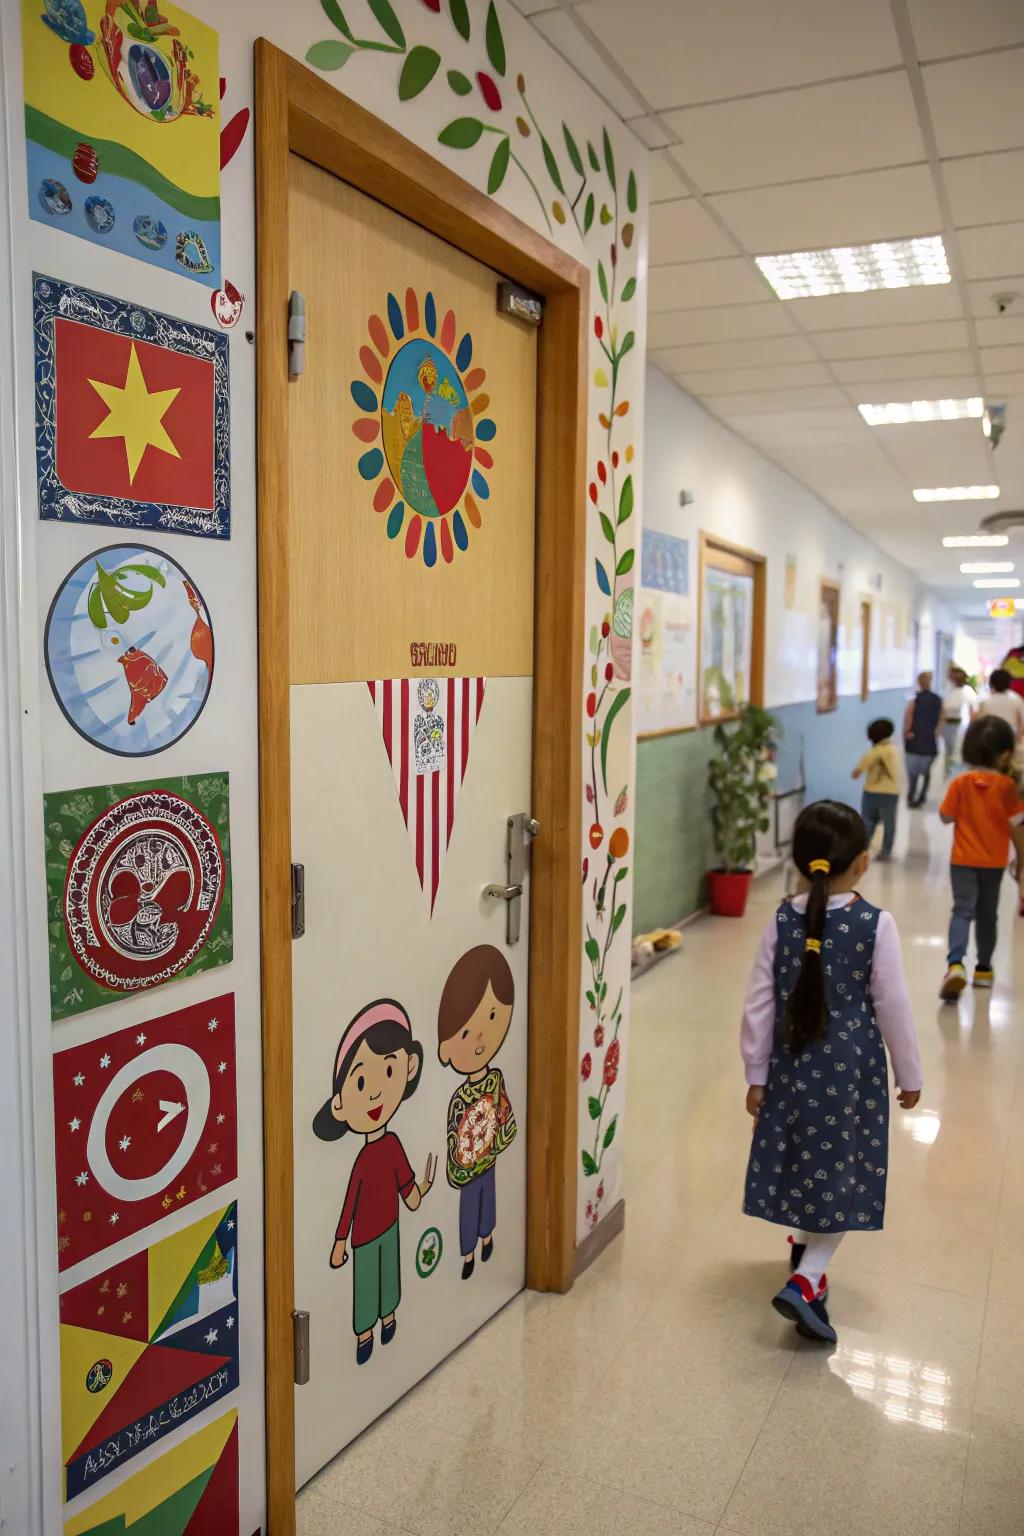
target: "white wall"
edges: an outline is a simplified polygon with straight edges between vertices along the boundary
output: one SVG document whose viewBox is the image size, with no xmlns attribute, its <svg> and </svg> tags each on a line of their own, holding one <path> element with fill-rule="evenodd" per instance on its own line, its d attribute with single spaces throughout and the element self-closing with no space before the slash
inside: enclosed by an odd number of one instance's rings
<svg viewBox="0 0 1024 1536">
<path fill-rule="evenodd" d="M 956 617 L 915 581 L 912 574 L 833 513 L 818 497 L 708 414 L 703 407 L 650 364 L 647 369 L 644 526 L 691 540 L 692 592 L 695 588 L 698 533 L 714 534 L 767 557 L 765 704 L 770 707 L 809 701 L 816 697 L 818 583 L 823 576 L 841 583 L 838 679 L 840 694 L 859 694 L 861 683 L 860 602 L 868 598 L 874 607 L 870 683 L 872 690 L 910 686 L 916 669 L 913 623 L 918 622 L 921 666 L 933 658 L 935 629 L 955 630 Z M 795 607 L 785 607 L 787 557 L 796 556 Z M 693 496 L 693 505 L 679 506 L 682 489 Z"/>
</svg>

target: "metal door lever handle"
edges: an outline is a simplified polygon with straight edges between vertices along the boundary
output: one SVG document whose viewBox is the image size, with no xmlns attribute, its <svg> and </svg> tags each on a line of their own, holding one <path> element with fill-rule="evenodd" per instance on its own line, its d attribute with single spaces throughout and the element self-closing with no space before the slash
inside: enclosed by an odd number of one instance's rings
<svg viewBox="0 0 1024 1536">
<path fill-rule="evenodd" d="M 523 883 L 505 885 L 495 884 L 488 885 L 484 888 L 483 895 L 508 902 L 512 901 L 523 894 Z"/>
</svg>

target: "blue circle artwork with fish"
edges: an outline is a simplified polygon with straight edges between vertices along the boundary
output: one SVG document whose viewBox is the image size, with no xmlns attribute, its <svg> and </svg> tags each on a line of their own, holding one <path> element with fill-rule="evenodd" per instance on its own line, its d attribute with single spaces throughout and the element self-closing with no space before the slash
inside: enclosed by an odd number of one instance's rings
<svg viewBox="0 0 1024 1536">
<path fill-rule="evenodd" d="M 167 242 L 168 232 L 162 221 L 149 214 L 138 214 L 133 221 L 133 231 L 136 238 L 147 249 L 155 251 L 161 250 Z"/>
<path fill-rule="evenodd" d="M 107 199 L 97 196 L 90 196 L 85 203 L 85 218 L 90 227 L 97 233 L 106 233 L 113 229 L 116 219 L 116 215 L 113 206 Z"/>
<path fill-rule="evenodd" d="M 183 736 L 197 720 L 209 695 L 214 665 L 214 637 L 208 609 L 195 583 L 183 568 L 162 551 L 134 543 L 97 549 L 72 570 L 58 590 L 48 615 L 45 634 L 45 661 L 53 694 L 66 719 L 81 735 L 105 751 L 124 756 L 145 756 L 162 750 Z"/>
<path fill-rule="evenodd" d="M 53 178 L 44 178 L 39 187 L 39 201 L 45 212 L 55 216 L 64 217 L 72 212 L 72 200 L 65 185 L 61 182 Z"/>
</svg>

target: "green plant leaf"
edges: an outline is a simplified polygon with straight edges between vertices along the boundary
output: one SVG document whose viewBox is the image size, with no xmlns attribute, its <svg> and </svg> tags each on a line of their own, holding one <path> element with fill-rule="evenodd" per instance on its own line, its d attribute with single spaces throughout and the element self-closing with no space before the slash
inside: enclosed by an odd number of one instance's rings
<svg viewBox="0 0 1024 1536">
<path fill-rule="evenodd" d="M 588 959 L 596 963 L 599 957 L 600 950 L 597 942 L 593 937 L 588 935 L 585 945 L 585 952 Z"/>
<path fill-rule="evenodd" d="M 602 203 L 600 211 L 600 221 L 602 225 L 606 226 L 610 224 L 614 218 L 611 210 L 606 203 Z"/>
<path fill-rule="evenodd" d="M 344 66 L 356 50 L 348 44 L 332 39 L 313 44 L 307 51 L 305 58 L 314 68 L 326 72 L 337 70 Z"/>
<path fill-rule="evenodd" d="M 492 66 L 500 76 L 504 76 L 506 69 L 506 54 L 502 32 L 494 0 L 490 0 L 486 19 L 485 34 L 487 54 Z"/>
<path fill-rule="evenodd" d="M 563 134 L 567 152 L 574 169 L 579 176 L 585 176 L 584 167 L 581 155 L 575 140 L 569 129 L 567 124 L 563 121 Z"/>
<path fill-rule="evenodd" d="M 623 880 L 628 874 L 629 870 L 629 866 L 623 866 L 617 870 L 614 876 L 613 884 L 617 884 Z"/>
<path fill-rule="evenodd" d="M 611 1145 L 615 1137 L 617 1126 L 617 1116 L 614 1116 L 605 1131 L 602 1143 L 603 1148 L 606 1149 Z"/>
<path fill-rule="evenodd" d="M 483 125 L 477 118 L 463 117 L 452 120 L 438 135 L 439 142 L 451 148 L 466 149 L 475 145 L 483 134 Z"/>
<path fill-rule="evenodd" d="M 541 142 L 543 155 L 549 176 L 558 191 L 566 196 L 557 161 L 548 141 L 542 135 Z"/>
<path fill-rule="evenodd" d="M 129 563 L 119 568 L 117 575 L 120 577 L 122 571 L 131 571 L 140 575 L 163 588 L 166 584 L 166 580 L 162 572 L 157 568 L 148 564 L 141 564 Z"/>
<path fill-rule="evenodd" d="M 452 21 L 456 29 L 464 40 L 470 40 L 471 26 L 467 0 L 449 0 L 449 8 Z"/>
<path fill-rule="evenodd" d="M 638 206 L 637 188 L 635 174 L 631 169 L 628 177 L 627 186 L 627 206 L 630 213 L 635 214 Z"/>
<path fill-rule="evenodd" d="M 595 201 L 594 194 L 590 193 L 587 198 L 584 211 L 583 228 L 584 234 L 588 233 L 593 223 L 595 208 Z"/>
<path fill-rule="evenodd" d="M 354 41 L 354 36 L 336 0 L 321 0 L 322 9 L 335 27 L 350 41 Z"/>
<path fill-rule="evenodd" d="M 587 1001 L 590 1003 L 592 1007 L 595 1006 L 596 1000 L 594 994 L 591 990 L 587 990 L 585 994 Z"/>
<path fill-rule="evenodd" d="M 125 599 L 119 585 L 113 577 L 97 562 L 97 582 L 105 609 L 116 624 L 124 624 L 131 614 L 131 606 Z"/>
<path fill-rule="evenodd" d="M 606 514 L 601 511 L 600 516 L 601 525 L 604 535 L 608 542 L 614 545 L 615 541 L 615 533 L 610 520 Z"/>
<path fill-rule="evenodd" d="M 626 550 L 620 558 L 616 567 L 616 576 L 625 575 L 632 569 L 635 557 L 635 550 L 632 548 Z"/>
<path fill-rule="evenodd" d="M 617 932 L 623 921 L 626 915 L 627 908 L 624 902 L 615 912 L 612 922 L 612 933 Z"/>
<path fill-rule="evenodd" d="M 421 93 L 429 84 L 435 75 L 440 64 L 440 55 L 433 49 L 423 46 L 416 46 L 407 55 L 400 76 L 398 92 L 400 101 L 411 100 Z"/>
<path fill-rule="evenodd" d="M 630 277 L 624 285 L 621 294 L 621 298 L 624 303 L 631 301 L 636 291 L 636 277 Z"/>
<path fill-rule="evenodd" d="M 616 174 L 614 157 L 610 138 L 606 127 L 602 129 L 604 164 L 613 192 L 616 187 Z"/>
<path fill-rule="evenodd" d="M 584 1175 L 588 1177 L 596 1175 L 598 1171 L 598 1166 L 591 1154 L 585 1150 L 581 1150 L 581 1158 Z"/>
<path fill-rule="evenodd" d="M 461 96 L 468 95 L 472 90 L 472 82 L 463 74 L 456 70 L 449 70 L 446 76 L 449 86 L 454 93 Z"/>
<path fill-rule="evenodd" d="M 608 790 L 607 771 L 607 758 L 608 748 L 611 736 L 611 727 L 620 711 L 624 708 L 629 699 L 631 690 L 627 687 L 616 693 L 605 719 L 604 732 L 604 737 L 601 748 L 601 766 L 603 786 L 606 794 Z"/>
<path fill-rule="evenodd" d="M 107 626 L 107 619 L 98 582 L 90 590 L 87 602 L 87 610 L 91 621 L 96 629 L 104 630 Z"/>
<path fill-rule="evenodd" d="M 592 168 L 595 172 L 600 171 L 600 162 L 596 151 L 592 143 L 588 139 L 587 147 L 588 159 Z"/>
<path fill-rule="evenodd" d="M 510 140 L 506 137 L 500 141 L 493 155 L 488 173 L 487 190 L 490 195 L 494 195 L 503 183 L 507 172 L 510 161 L 511 149 Z"/>
<path fill-rule="evenodd" d="M 589 1115 L 592 1120 L 598 1119 L 602 1112 L 602 1107 L 600 1099 L 591 1095 L 588 1099 L 588 1109 Z"/>
<path fill-rule="evenodd" d="M 617 357 L 619 361 L 629 353 L 633 348 L 635 344 L 635 333 L 629 330 L 623 338 L 618 350 Z"/>
<path fill-rule="evenodd" d="M 598 279 L 600 292 L 606 303 L 608 302 L 608 284 L 603 262 L 598 261 Z"/>
<path fill-rule="evenodd" d="M 389 0 L 366 0 L 369 7 L 382 29 L 399 48 L 404 48 L 406 44 L 405 34 Z"/>
<path fill-rule="evenodd" d="M 619 526 L 629 519 L 634 509 L 634 495 L 632 475 L 628 475 L 623 483 L 619 499 L 618 522 Z"/>
</svg>

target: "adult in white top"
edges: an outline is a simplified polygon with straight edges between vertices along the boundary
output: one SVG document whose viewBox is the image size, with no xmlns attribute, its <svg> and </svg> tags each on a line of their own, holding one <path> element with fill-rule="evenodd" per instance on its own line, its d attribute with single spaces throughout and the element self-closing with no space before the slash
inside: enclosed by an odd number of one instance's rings
<svg viewBox="0 0 1024 1536">
<path fill-rule="evenodd" d="M 993 715 L 1005 720 L 1011 726 L 1015 739 L 1019 744 L 1024 734 L 1024 699 L 1012 689 L 1012 679 L 1010 673 L 1001 667 L 993 671 L 989 678 L 989 695 L 979 704 L 977 712 L 978 716 Z"/>
<path fill-rule="evenodd" d="M 942 733 L 945 751 L 946 772 L 948 776 L 958 756 L 959 743 L 963 726 L 973 718 L 977 707 L 977 694 L 969 682 L 968 674 L 955 663 L 950 665 L 947 676 L 947 688 L 943 698 L 943 718 Z"/>
</svg>

